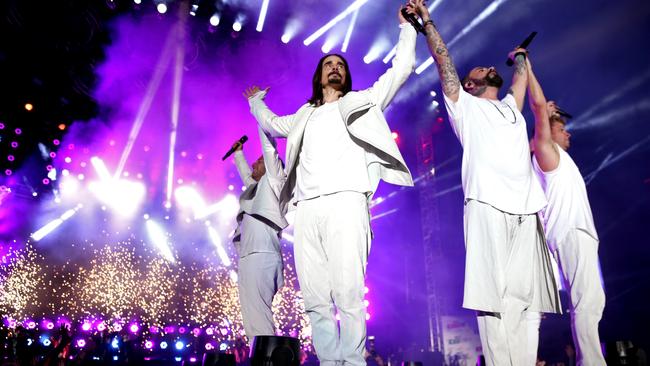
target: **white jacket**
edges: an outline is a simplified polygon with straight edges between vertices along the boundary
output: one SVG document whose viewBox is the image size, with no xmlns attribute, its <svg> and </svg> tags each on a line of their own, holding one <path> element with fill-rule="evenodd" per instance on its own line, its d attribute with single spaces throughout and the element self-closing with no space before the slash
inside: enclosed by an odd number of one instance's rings
<svg viewBox="0 0 650 366">
<path fill-rule="evenodd" d="M 266 136 L 262 129 L 258 127 L 262 148 L 266 172 L 258 182 L 253 179 L 251 170 L 242 152 L 237 150 L 235 153 L 235 163 L 240 176 L 247 189 L 240 196 L 240 210 L 237 216 L 238 223 L 240 223 L 244 214 L 247 214 L 263 222 L 279 232 L 287 226 L 288 224 L 279 208 L 279 195 L 280 187 L 284 184 L 285 176 L 282 162 L 279 158 L 276 148 L 275 140 Z M 239 226 L 232 241 L 237 243 L 240 238 Z"/>
<path fill-rule="evenodd" d="M 349 92 L 339 100 L 339 110 L 353 141 L 363 147 L 366 152 L 366 159 L 370 180 L 374 193 L 380 179 L 393 184 L 407 186 L 413 186 L 412 177 L 393 139 L 383 112 L 414 69 L 416 32 L 410 24 L 401 24 L 400 35 L 392 65 L 370 88 L 360 91 Z M 260 91 L 249 99 L 251 111 L 262 128 L 272 136 L 287 137 L 286 158 L 286 181 L 279 194 L 281 212 L 286 214 L 290 201 L 295 197 L 296 170 L 306 124 L 316 107 L 309 104 L 303 105 L 295 114 L 284 116 L 277 116 L 264 103 L 265 91 Z"/>
</svg>

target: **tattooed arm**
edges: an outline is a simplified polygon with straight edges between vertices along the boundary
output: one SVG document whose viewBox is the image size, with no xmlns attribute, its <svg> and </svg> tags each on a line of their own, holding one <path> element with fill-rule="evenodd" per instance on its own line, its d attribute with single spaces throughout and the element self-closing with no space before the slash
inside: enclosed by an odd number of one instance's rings
<svg viewBox="0 0 650 366">
<path fill-rule="evenodd" d="M 443 92 L 446 96 L 454 102 L 458 101 L 461 84 L 458 75 L 447 48 L 438 31 L 430 20 L 430 16 L 427 8 L 423 0 L 411 0 L 409 5 L 421 18 L 425 25 L 427 44 L 437 67 L 442 86 Z"/>
<path fill-rule="evenodd" d="M 526 91 L 528 83 L 528 68 L 525 56 L 521 54 L 517 55 L 517 53 L 522 53 L 526 54 L 526 49 L 518 48 L 513 51 L 509 55 L 514 61 L 514 70 L 511 87 L 508 91 L 509 94 L 512 94 L 516 101 L 518 109 L 522 111 L 523 109 Z"/>
</svg>

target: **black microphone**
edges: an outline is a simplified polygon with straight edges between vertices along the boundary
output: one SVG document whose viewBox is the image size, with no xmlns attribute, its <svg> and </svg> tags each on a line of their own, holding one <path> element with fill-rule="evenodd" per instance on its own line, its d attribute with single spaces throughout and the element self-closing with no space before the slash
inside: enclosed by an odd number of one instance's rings
<svg viewBox="0 0 650 366">
<path fill-rule="evenodd" d="M 556 111 L 559 115 L 568 119 L 574 118 L 573 117 L 573 116 L 567 112 L 563 110 L 556 106 Z"/>
<path fill-rule="evenodd" d="M 521 48 L 526 49 L 530 44 L 538 32 L 534 31 L 516 48 Z M 508 58 L 507 63 L 506 61 L 507 66 L 511 66 L 515 63 L 514 62 L 512 59 Z M 515 54 L 515 58 L 517 55 L 518 54 Z"/>
<path fill-rule="evenodd" d="M 239 146 L 234 146 L 236 147 L 231 147 L 226 154 L 222 157 L 222 161 L 229 157 L 231 155 L 237 150 L 235 149 Z M 238 141 L 240 146 L 244 144 L 248 139 L 249 138 L 245 135 L 243 135 Z"/>
<path fill-rule="evenodd" d="M 419 22 L 416 17 L 412 14 L 407 12 L 406 8 L 402 8 L 401 11 L 402 16 L 411 24 L 412 24 L 416 31 L 421 33 L 426 35 L 426 31 L 423 25 L 419 23 Z"/>
</svg>

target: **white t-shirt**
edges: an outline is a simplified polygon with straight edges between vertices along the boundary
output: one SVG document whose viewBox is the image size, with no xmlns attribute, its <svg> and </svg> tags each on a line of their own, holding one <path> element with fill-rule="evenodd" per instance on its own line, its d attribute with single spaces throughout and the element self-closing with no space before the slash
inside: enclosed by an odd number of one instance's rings
<svg viewBox="0 0 650 366">
<path fill-rule="evenodd" d="M 338 102 L 327 103 L 315 109 L 307 123 L 304 133 L 297 171 L 297 201 L 304 200 L 343 191 L 351 191 L 366 193 L 372 191 L 367 169 L 364 149 L 352 141 L 339 110 L 339 106 Z"/>
<path fill-rule="evenodd" d="M 462 181 L 465 199 L 474 199 L 488 204 L 501 211 L 513 214 L 530 214 L 539 212 L 547 203 L 539 183 L 534 174 L 530 159 L 530 152 L 525 120 L 517 107 L 514 97 L 510 93 L 500 101 L 475 97 L 461 89 L 458 99 L 455 103 L 445 95 L 445 102 L 453 130 L 463 147 L 462 170 Z"/>
<path fill-rule="evenodd" d="M 543 172 L 534 156 L 532 160 L 534 168 L 542 184 L 548 203 L 542 214 L 548 243 L 552 250 L 557 249 L 557 245 L 563 241 L 569 231 L 573 229 L 581 229 L 596 240 L 598 240 L 584 180 L 578 168 L 568 153 L 556 145 L 559 155 L 559 163 L 555 170 L 548 172 Z"/>
</svg>

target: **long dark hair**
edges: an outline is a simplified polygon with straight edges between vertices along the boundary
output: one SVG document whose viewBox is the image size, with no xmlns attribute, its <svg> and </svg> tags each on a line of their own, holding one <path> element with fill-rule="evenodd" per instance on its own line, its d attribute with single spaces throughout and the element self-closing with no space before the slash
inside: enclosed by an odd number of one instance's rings
<svg viewBox="0 0 650 366">
<path fill-rule="evenodd" d="M 323 104 L 323 85 L 321 84 L 322 70 L 324 61 L 327 57 L 332 56 L 336 56 L 340 58 L 343 62 L 346 75 L 345 80 L 342 91 L 344 95 L 352 90 L 352 79 L 347 61 L 344 57 L 339 54 L 327 54 L 320 59 L 318 63 L 317 67 L 312 79 L 312 95 L 308 101 L 308 103 L 317 107 Z"/>
</svg>

